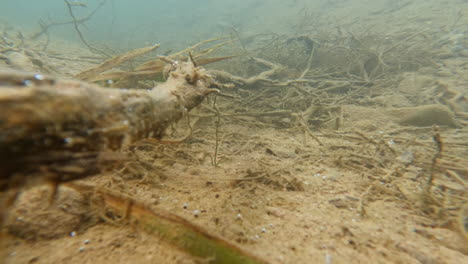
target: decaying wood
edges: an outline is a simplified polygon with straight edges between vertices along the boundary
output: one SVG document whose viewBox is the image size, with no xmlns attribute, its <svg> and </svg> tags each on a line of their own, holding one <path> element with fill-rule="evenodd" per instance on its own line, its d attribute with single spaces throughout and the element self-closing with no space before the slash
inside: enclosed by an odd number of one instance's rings
<svg viewBox="0 0 468 264">
<path fill-rule="evenodd" d="M 116 56 L 105 61 L 99 65 L 90 68 L 75 75 L 75 78 L 89 82 L 100 82 L 104 81 L 112 87 L 117 88 L 134 87 L 141 88 L 138 81 L 151 80 L 155 80 L 159 81 L 163 80 L 163 73 L 166 63 L 165 61 L 159 58 L 146 62 L 128 71 L 116 70 L 117 67 L 134 58 L 148 53 L 159 47 L 159 43 L 152 46 L 131 50 L 121 55 Z M 192 63 L 198 66 L 207 64 L 236 57 L 236 55 L 207 58 L 200 58 L 206 55 L 233 41 L 230 40 L 205 49 L 192 55 Z M 189 60 L 181 56 L 187 53 L 192 54 L 192 50 L 208 42 L 220 40 L 225 38 L 214 39 L 203 41 L 191 47 L 168 56 L 168 59 L 184 62 Z M 196 58 L 196 63 L 193 59 Z"/>
<path fill-rule="evenodd" d="M 163 70 L 165 65 L 163 61 L 158 60 L 160 64 L 151 68 L 147 70 L 129 71 L 114 71 L 106 73 L 97 74 L 97 72 L 93 73 L 89 68 L 89 75 L 84 71 L 75 76 L 80 79 L 84 79 L 90 82 L 95 82 L 111 80 L 116 81 L 123 80 L 131 78 L 142 79 L 161 79 Z M 225 57 L 204 58 L 197 60 L 197 65 L 203 65 L 227 59 L 233 58 L 235 56 L 223 56 Z M 117 64 L 111 67 L 115 67 Z"/>
<path fill-rule="evenodd" d="M 103 72 L 123 63 L 131 59 L 145 54 L 155 50 L 161 45 L 157 44 L 151 46 L 138 49 L 132 50 L 124 54 L 116 56 L 105 61 L 99 65 L 95 66 L 76 75 L 75 77 L 79 79 L 87 81 L 93 77 Z"/>
<path fill-rule="evenodd" d="M 88 176 L 96 171 L 100 154 L 106 151 L 119 149 L 129 143 L 145 138 L 162 138 L 167 127 L 179 120 L 189 111 L 200 103 L 207 94 L 218 91 L 209 87 L 215 83 L 203 68 L 195 67 L 192 62 L 169 64 L 167 81 L 149 90 L 107 89 L 84 82 L 55 79 L 40 75 L 6 72 L 0 74 L 0 189 L 9 189 L 21 187 L 39 179 L 58 183 Z"/>
<path fill-rule="evenodd" d="M 251 58 L 255 62 L 269 68 L 268 70 L 264 71 L 257 75 L 247 78 L 240 77 L 223 71 L 216 70 L 212 70 L 209 72 L 216 76 L 216 78 L 223 81 L 230 82 L 242 87 L 252 87 L 258 84 L 269 85 L 273 85 L 278 82 L 273 80 L 272 81 L 271 77 L 280 72 L 283 68 L 282 66 L 259 58 Z"/>
<path fill-rule="evenodd" d="M 172 59 L 179 60 L 187 53 L 192 51 L 204 44 L 216 41 L 222 40 L 228 38 L 226 37 L 218 37 L 220 38 L 216 38 L 205 40 L 185 49 L 170 55 L 168 57 Z M 153 69 L 153 68 L 161 66 L 161 61 L 158 59 L 150 61 L 144 63 L 136 68 L 137 71 L 141 71 Z M 216 46 L 219 47 L 219 45 Z"/>
</svg>

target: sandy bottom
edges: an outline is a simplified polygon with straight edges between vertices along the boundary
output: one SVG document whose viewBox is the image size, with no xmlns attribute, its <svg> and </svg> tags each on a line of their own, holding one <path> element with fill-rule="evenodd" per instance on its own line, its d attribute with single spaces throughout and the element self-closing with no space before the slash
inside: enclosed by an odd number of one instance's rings
<svg viewBox="0 0 468 264">
<path fill-rule="evenodd" d="M 468 65 L 464 56 L 448 56 L 432 66 L 401 74 L 396 81 L 380 87 L 377 94 L 369 94 L 358 100 L 342 104 L 343 122 L 337 131 L 332 122 L 312 130 L 313 138 L 302 130 L 291 118 L 240 116 L 221 119 L 216 157 L 215 118 L 200 118 L 191 137 L 185 143 L 169 144 L 149 142 L 138 144 L 125 151 L 130 159 L 99 175 L 83 180 L 87 184 L 128 196 L 155 210 L 165 210 L 181 217 L 271 263 L 468 263 L 468 240 L 467 175 L 468 139 L 466 89 L 468 82 Z M 24 191 L 10 210 L 8 222 L 1 237 L 0 262 L 7 263 L 208 263 L 206 259 L 196 258 L 170 244 L 162 238 L 145 232 L 138 225 L 106 219 L 101 210 L 84 206 L 81 194 L 62 185 L 55 202 L 49 204 L 49 186 L 39 186 Z M 98 62 L 99 58 L 87 58 L 88 52 L 73 45 L 73 52 L 58 52 L 52 58 L 40 53 L 41 58 L 48 59 L 51 73 L 69 76 Z M 435 167 L 430 169 L 436 150 L 432 125 L 434 119 L 444 145 L 442 155 Z M 232 113 L 236 103 L 220 97 L 218 102 L 221 113 Z M 433 186 L 426 196 L 424 190 L 431 171 L 435 177 Z M 173 137 L 184 135 L 187 130 L 182 121 Z M 455 116 L 446 101 L 454 103 L 459 112 Z M 436 105 L 434 109 L 417 107 L 422 105 Z M 249 109 L 256 113 L 266 109 Z M 259 106 L 264 98 L 257 96 Z M 200 107 L 194 114 L 203 113 Z"/>
<path fill-rule="evenodd" d="M 256 126 L 241 118 L 235 121 L 226 120 L 220 127 L 223 137 L 218 153 L 218 167 L 213 166 L 211 160 L 214 150 L 214 126 L 210 120 L 200 121 L 193 136 L 188 142 L 176 145 L 150 144 L 139 145 L 132 155 L 136 158 L 118 170 L 91 178 L 85 182 L 128 195 L 156 209 L 164 209 L 203 227 L 272 263 L 463 263 L 468 261 L 468 244 L 452 221 L 444 227 L 435 215 L 422 213 L 422 188 L 427 178 L 426 169 L 434 150 L 430 129 L 400 128 L 395 123 L 366 134 L 356 133 L 352 123 L 341 131 L 322 132 L 317 135 L 323 146 L 309 138 L 304 145 L 304 135 L 295 130 Z M 77 194 L 65 187 L 61 187 L 59 199 L 51 208 L 47 206 L 48 188 L 43 186 L 24 191 L 12 213 L 13 230 L 25 239 L 10 235 L 4 236 L 5 249 L 3 253 L 5 263 L 193 263 L 200 261 L 173 247 L 156 236 L 149 235 L 135 226 L 83 218 Z M 383 110 L 349 106 L 344 109 L 350 119 L 360 119 L 373 113 L 366 123 L 373 123 L 372 116 L 384 115 Z M 443 132 L 445 140 L 453 142 L 466 135 L 468 131 L 451 129 Z M 394 155 L 390 148 L 399 154 L 410 149 L 416 159 L 408 164 L 400 154 Z M 406 147 L 406 143 L 413 140 L 421 143 Z M 467 152 L 454 146 L 452 153 Z"/>
</svg>

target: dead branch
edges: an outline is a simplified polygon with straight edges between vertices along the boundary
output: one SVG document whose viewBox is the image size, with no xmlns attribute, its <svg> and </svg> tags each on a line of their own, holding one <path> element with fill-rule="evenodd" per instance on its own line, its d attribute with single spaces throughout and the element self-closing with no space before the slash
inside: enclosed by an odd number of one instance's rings
<svg viewBox="0 0 468 264">
<path fill-rule="evenodd" d="M 108 57 L 111 57 L 107 53 L 101 50 L 91 46 L 85 39 L 81 31 L 80 32 L 78 21 L 73 12 L 72 7 L 73 6 L 68 0 L 64 0 L 65 4 L 66 3 L 69 14 L 72 18 L 74 27 L 76 32 L 77 32 L 80 39 L 91 52 L 95 52 L 100 53 Z"/>
<path fill-rule="evenodd" d="M 271 77 L 280 72 L 283 68 L 281 65 L 273 63 L 263 59 L 257 58 L 252 58 L 253 61 L 257 63 L 265 66 L 269 68 L 268 70 L 264 71 L 257 75 L 247 78 L 240 77 L 223 71 L 215 70 L 210 70 L 210 73 L 223 82 L 231 82 L 239 86 L 244 87 L 253 87 L 257 85 L 272 85 L 277 84 L 277 81 L 271 79 Z"/>
<path fill-rule="evenodd" d="M 229 37 L 219 37 L 217 38 L 216 38 L 205 40 L 194 45 L 181 51 L 175 53 L 168 56 L 167 57 L 171 59 L 180 60 L 185 54 L 194 50 L 200 46 L 204 44 L 216 41 L 227 39 Z M 158 69 L 163 65 L 159 59 L 157 59 L 144 63 L 136 68 L 137 71 L 154 70 L 154 67 Z M 222 46 L 226 44 L 231 42 L 226 42 L 228 43 L 222 43 Z M 218 45 L 215 47 L 219 48 L 220 46 Z M 196 57 L 199 54 L 195 54 Z"/>
<path fill-rule="evenodd" d="M 306 67 L 302 73 L 299 77 L 298 79 L 303 79 L 305 75 L 309 72 L 314 55 L 316 47 L 316 45 L 312 45 L 312 50 L 310 52 L 309 58 L 307 62 L 307 66 Z"/>
<path fill-rule="evenodd" d="M 116 150 L 138 140 L 146 138 L 162 138 L 167 127 L 179 120 L 189 111 L 200 103 L 207 94 L 219 91 L 210 87 L 213 81 L 203 68 L 195 67 L 191 62 L 171 65 L 167 81 L 148 91 L 140 90 L 103 89 L 97 86 L 82 82 L 49 78 L 44 76 L 10 72 L 0 73 L 0 189 L 10 189 L 26 185 L 33 180 L 60 182 L 86 177 L 96 171 L 99 155 L 107 150 Z"/>
<path fill-rule="evenodd" d="M 148 53 L 156 49 L 161 45 L 157 44 L 151 46 L 138 49 L 132 50 L 124 54 L 113 57 L 96 66 L 79 73 L 75 77 L 79 79 L 88 81 L 96 76 L 101 73 L 108 70 L 113 68 L 129 60 L 134 58 Z"/>
<path fill-rule="evenodd" d="M 64 25 L 75 24 L 81 24 L 91 19 L 96 12 L 104 5 L 106 1 L 102 1 L 90 14 L 85 17 L 79 19 L 71 20 L 73 21 L 54 22 L 47 24 L 40 22 L 41 30 L 33 34 L 29 39 L 34 40 L 38 38 L 44 34 L 47 34 L 49 29 L 52 27 Z"/>
<path fill-rule="evenodd" d="M 213 107 L 216 113 L 215 130 L 215 148 L 213 158 L 213 166 L 216 167 L 218 166 L 218 154 L 220 141 L 219 136 L 219 128 L 221 121 L 220 111 L 219 110 L 216 104 L 217 98 L 217 96 L 216 95 L 213 101 Z"/>
<path fill-rule="evenodd" d="M 208 54 L 232 41 L 228 41 L 219 44 L 192 55 L 192 50 L 206 43 L 224 39 L 227 37 L 221 37 L 200 42 L 189 48 L 175 53 L 166 57 L 158 57 L 158 58 L 144 63 L 129 71 L 117 71 L 105 72 L 109 70 L 117 67 L 129 60 L 147 53 L 159 47 L 158 44 L 148 47 L 132 50 L 122 55 L 116 56 L 96 66 L 79 73 L 75 77 L 89 82 L 112 81 L 112 87 L 117 87 L 121 88 L 128 87 L 133 87 L 138 85 L 138 81 L 149 80 L 154 80 L 161 81 L 164 79 L 163 72 L 165 63 L 176 63 L 176 61 L 187 61 L 187 59 L 181 57 L 185 52 L 189 53 L 189 56 L 192 56 L 192 63 L 199 65 L 203 65 L 235 57 L 238 55 L 207 58 L 202 58 L 200 57 Z M 219 88 L 224 87 L 228 87 L 228 85 L 222 85 L 218 83 Z"/>
<path fill-rule="evenodd" d="M 423 202 L 423 206 L 426 206 L 425 210 L 426 212 L 429 206 L 430 208 L 430 203 L 434 203 L 435 199 L 431 196 L 431 189 L 433 186 L 433 184 L 436 172 L 436 168 L 439 164 L 439 160 L 442 156 L 442 154 L 444 147 L 440 134 L 436 127 L 435 126 L 434 131 L 433 140 L 436 146 L 436 151 L 432 159 L 431 165 L 427 182 L 425 186 L 422 194 Z"/>
</svg>

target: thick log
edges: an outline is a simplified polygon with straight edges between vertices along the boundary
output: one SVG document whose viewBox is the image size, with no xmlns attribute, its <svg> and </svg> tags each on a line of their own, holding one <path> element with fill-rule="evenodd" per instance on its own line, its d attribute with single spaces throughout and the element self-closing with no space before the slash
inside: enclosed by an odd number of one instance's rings
<svg viewBox="0 0 468 264">
<path fill-rule="evenodd" d="M 22 187 L 36 181 L 50 181 L 57 183 L 85 177 L 98 171 L 99 155 L 109 150 L 116 150 L 137 140 L 150 137 L 161 138 L 168 126 L 179 120 L 190 110 L 200 104 L 206 95 L 217 90 L 209 88 L 215 83 L 203 68 L 195 67 L 192 62 L 178 63 L 171 61 L 166 72 L 167 81 L 150 90 L 108 89 L 80 81 L 53 79 L 41 75 L 7 72 L 0 73 L 0 190 Z"/>
</svg>

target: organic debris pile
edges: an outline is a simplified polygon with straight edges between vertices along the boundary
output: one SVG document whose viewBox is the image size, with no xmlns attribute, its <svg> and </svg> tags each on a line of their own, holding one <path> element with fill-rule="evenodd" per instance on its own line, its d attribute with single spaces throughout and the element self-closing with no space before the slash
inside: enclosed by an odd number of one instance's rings
<svg viewBox="0 0 468 264">
<path fill-rule="evenodd" d="M 69 263 L 95 262 L 182 263 L 308 263 L 312 262 L 343 263 L 381 262 L 386 263 L 462 263 L 468 254 L 467 130 L 468 105 L 463 84 L 468 82 L 466 55 L 453 50 L 445 39 L 450 32 L 434 32 L 429 29 L 405 30 L 388 35 L 331 31 L 270 38 L 255 42 L 255 35 L 247 42 L 240 34 L 207 40 L 179 52 L 159 57 L 150 54 L 160 46 L 154 45 L 107 57 L 95 50 L 93 59 L 89 59 L 89 47 L 74 58 L 45 51 L 39 42 L 30 46 L 28 39 L 10 29 L 3 29 L 3 40 L 0 44 L 0 128 L 1 181 L 3 209 L 2 257 L 10 262 Z M 61 71 L 55 65 L 61 60 L 75 60 L 75 64 Z"/>
</svg>

